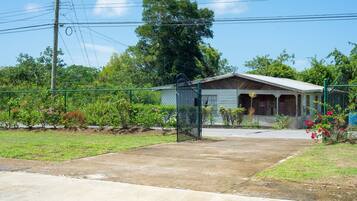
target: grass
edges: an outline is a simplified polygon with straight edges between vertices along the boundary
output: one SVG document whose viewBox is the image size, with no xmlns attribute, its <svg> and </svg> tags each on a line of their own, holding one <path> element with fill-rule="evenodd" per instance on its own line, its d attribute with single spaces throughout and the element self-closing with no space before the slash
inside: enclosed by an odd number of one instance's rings
<svg viewBox="0 0 357 201">
<path fill-rule="evenodd" d="M 284 180 L 300 182 L 306 181 L 331 179 L 332 178 L 338 178 L 356 176 L 357 178 L 357 145 L 347 144 L 326 145 L 320 144 L 316 144 L 297 156 L 291 158 L 278 165 L 263 171 L 257 174 L 257 178 L 266 178 L 278 180 Z"/>
<path fill-rule="evenodd" d="M 175 136 L 171 135 L 166 136 L 150 134 L 134 135 L 121 135 L 117 136 L 111 135 L 89 134 L 55 131 L 32 132 L 28 131 L 0 131 L 0 157 L 7 158 L 48 161 L 62 161 L 86 157 L 109 153 L 117 152 L 154 144 L 173 142 L 175 141 Z"/>
</svg>

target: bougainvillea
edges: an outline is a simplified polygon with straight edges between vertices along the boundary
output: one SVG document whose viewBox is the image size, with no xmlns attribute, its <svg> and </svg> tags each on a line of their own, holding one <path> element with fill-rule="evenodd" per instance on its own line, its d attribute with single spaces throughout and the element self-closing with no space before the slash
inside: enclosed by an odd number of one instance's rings
<svg viewBox="0 0 357 201">
<path fill-rule="evenodd" d="M 322 142 L 330 144 L 349 141 L 351 134 L 347 128 L 346 113 L 339 111 L 329 110 L 325 115 L 317 114 L 310 120 L 306 120 L 305 123 L 306 129 L 306 133 L 311 135 L 311 138 L 316 141 L 322 140 Z"/>
</svg>

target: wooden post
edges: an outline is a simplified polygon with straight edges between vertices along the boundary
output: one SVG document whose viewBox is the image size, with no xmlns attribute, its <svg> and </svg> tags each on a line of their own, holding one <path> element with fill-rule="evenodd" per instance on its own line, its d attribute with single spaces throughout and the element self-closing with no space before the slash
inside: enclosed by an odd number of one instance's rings
<svg viewBox="0 0 357 201">
<path fill-rule="evenodd" d="M 296 103 L 295 104 L 296 108 L 294 109 L 296 109 L 295 112 L 296 126 L 296 128 L 299 128 L 299 124 L 298 115 L 299 111 L 298 113 L 299 110 L 298 97 L 300 95 L 296 94 L 295 95 L 296 100 L 295 98 Z"/>
</svg>

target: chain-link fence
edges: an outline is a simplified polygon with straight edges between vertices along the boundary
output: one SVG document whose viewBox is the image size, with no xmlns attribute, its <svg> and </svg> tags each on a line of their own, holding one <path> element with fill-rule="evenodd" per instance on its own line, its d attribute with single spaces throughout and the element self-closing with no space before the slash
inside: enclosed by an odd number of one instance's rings
<svg viewBox="0 0 357 201">
<path fill-rule="evenodd" d="M 177 108 L 177 140 L 178 142 L 190 140 L 196 140 L 201 139 L 202 125 L 201 88 L 199 83 L 195 84 L 188 80 L 186 76 L 182 74 L 177 76 L 176 90 L 177 102 L 176 110 Z"/>
<path fill-rule="evenodd" d="M 349 111 L 348 112 L 348 116 L 347 120 L 349 125 L 353 127 L 357 127 L 357 85 L 352 84 L 348 85 L 328 85 L 327 81 L 325 81 L 324 86 L 324 102 L 323 111 L 325 115 L 331 107 L 332 108 L 336 110 L 342 109 L 341 110 Z"/>
<path fill-rule="evenodd" d="M 148 128 L 155 127 L 170 128 L 174 128 L 176 123 L 175 117 L 176 113 L 175 107 L 176 97 L 171 100 L 167 100 L 165 105 L 161 105 L 161 96 L 159 91 L 148 88 L 149 89 L 90 89 L 68 90 L 58 90 L 54 91 L 44 90 L 1 91 L 0 92 L 0 127 L 12 128 L 15 127 L 60 127 L 58 126 L 73 127 L 96 126 L 101 128 L 108 127 L 114 127 L 119 128 L 137 126 Z M 166 103 L 171 101 L 172 105 Z"/>
</svg>

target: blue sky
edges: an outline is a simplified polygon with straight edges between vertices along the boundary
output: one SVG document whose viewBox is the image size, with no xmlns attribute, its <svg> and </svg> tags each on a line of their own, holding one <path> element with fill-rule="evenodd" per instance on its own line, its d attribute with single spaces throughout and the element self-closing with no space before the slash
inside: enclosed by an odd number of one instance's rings
<svg viewBox="0 0 357 201">
<path fill-rule="evenodd" d="M 325 58 L 335 47 L 347 54 L 352 47 L 347 42 L 357 42 L 357 20 L 353 21 L 303 22 L 288 23 L 213 25 L 214 38 L 206 41 L 222 52 L 224 57 L 228 59 L 231 64 L 238 67 L 240 71 L 245 71 L 244 62 L 256 56 L 268 54 L 274 57 L 286 49 L 288 53 L 294 53 L 296 57 L 295 67 L 300 71 L 309 65 L 309 58 L 315 55 L 319 58 Z M 209 7 L 214 10 L 217 18 L 234 17 L 272 16 L 288 15 L 348 13 L 357 12 L 357 1 L 353 0 L 280 0 L 248 1 L 244 0 L 227 4 L 228 0 L 198 0 L 200 7 Z M 110 42 L 85 28 L 81 28 L 83 39 L 82 40 L 78 29 L 71 29 L 77 31 L 78 40 L 75 33 L 69 36 L 65 35 L 65 28 L 61 28 L 61 35 L 69 51 L 67 51 L 60 37 L 60 46 L 65 54 L 64 60 L 68 64 L 74 63 L 95 66 L 102 66 L 106 64 L 113 52 L 123 52 L 127 47 L 117 42 Z M 52 22 L 53 16 L 51 11 L 45 11 L 52 1 L 40 0 L 18 0 L 14 1 L 2 1 L 0 9 L 0 29 Z M 141 20 L 141 9 L 138 5 L 139 0 L 73 0 L 75 5 L 88 4 L 86 9 L 76 9 L 79 21 L 86 21 L 135 20 Z M 1 53 L 0 66 L 16 64 L 16 58 L 20 52 L 36 56 L 47 46 L 52 45 L 52 30 L 42 30 L 33 32 L 0 35 Z M 135 33 L 135 27 L 96 28 L 94 30 L 127 45 L 134 45 L 138 39 Z M 64 6 L 61 12 L 61 21 L 75 20 L 74 12 L 66 7 L 71 0 L 62 1 Z M 118 5 L 127 5 L 125 6 L 113 6 L 116 8 L 108 8 L 103 6 L 114 2 Z M 6 23 L 4 22 L 20 19 L 27 17 L 36 17 L 32 19 Z M 89 59 L 88 63 L 83 49 L 85 45 Z M 14 11 L 13 15 L 3 12 Z M 133 6 L 127 6 L 129 2 Z"/>
</svg>

